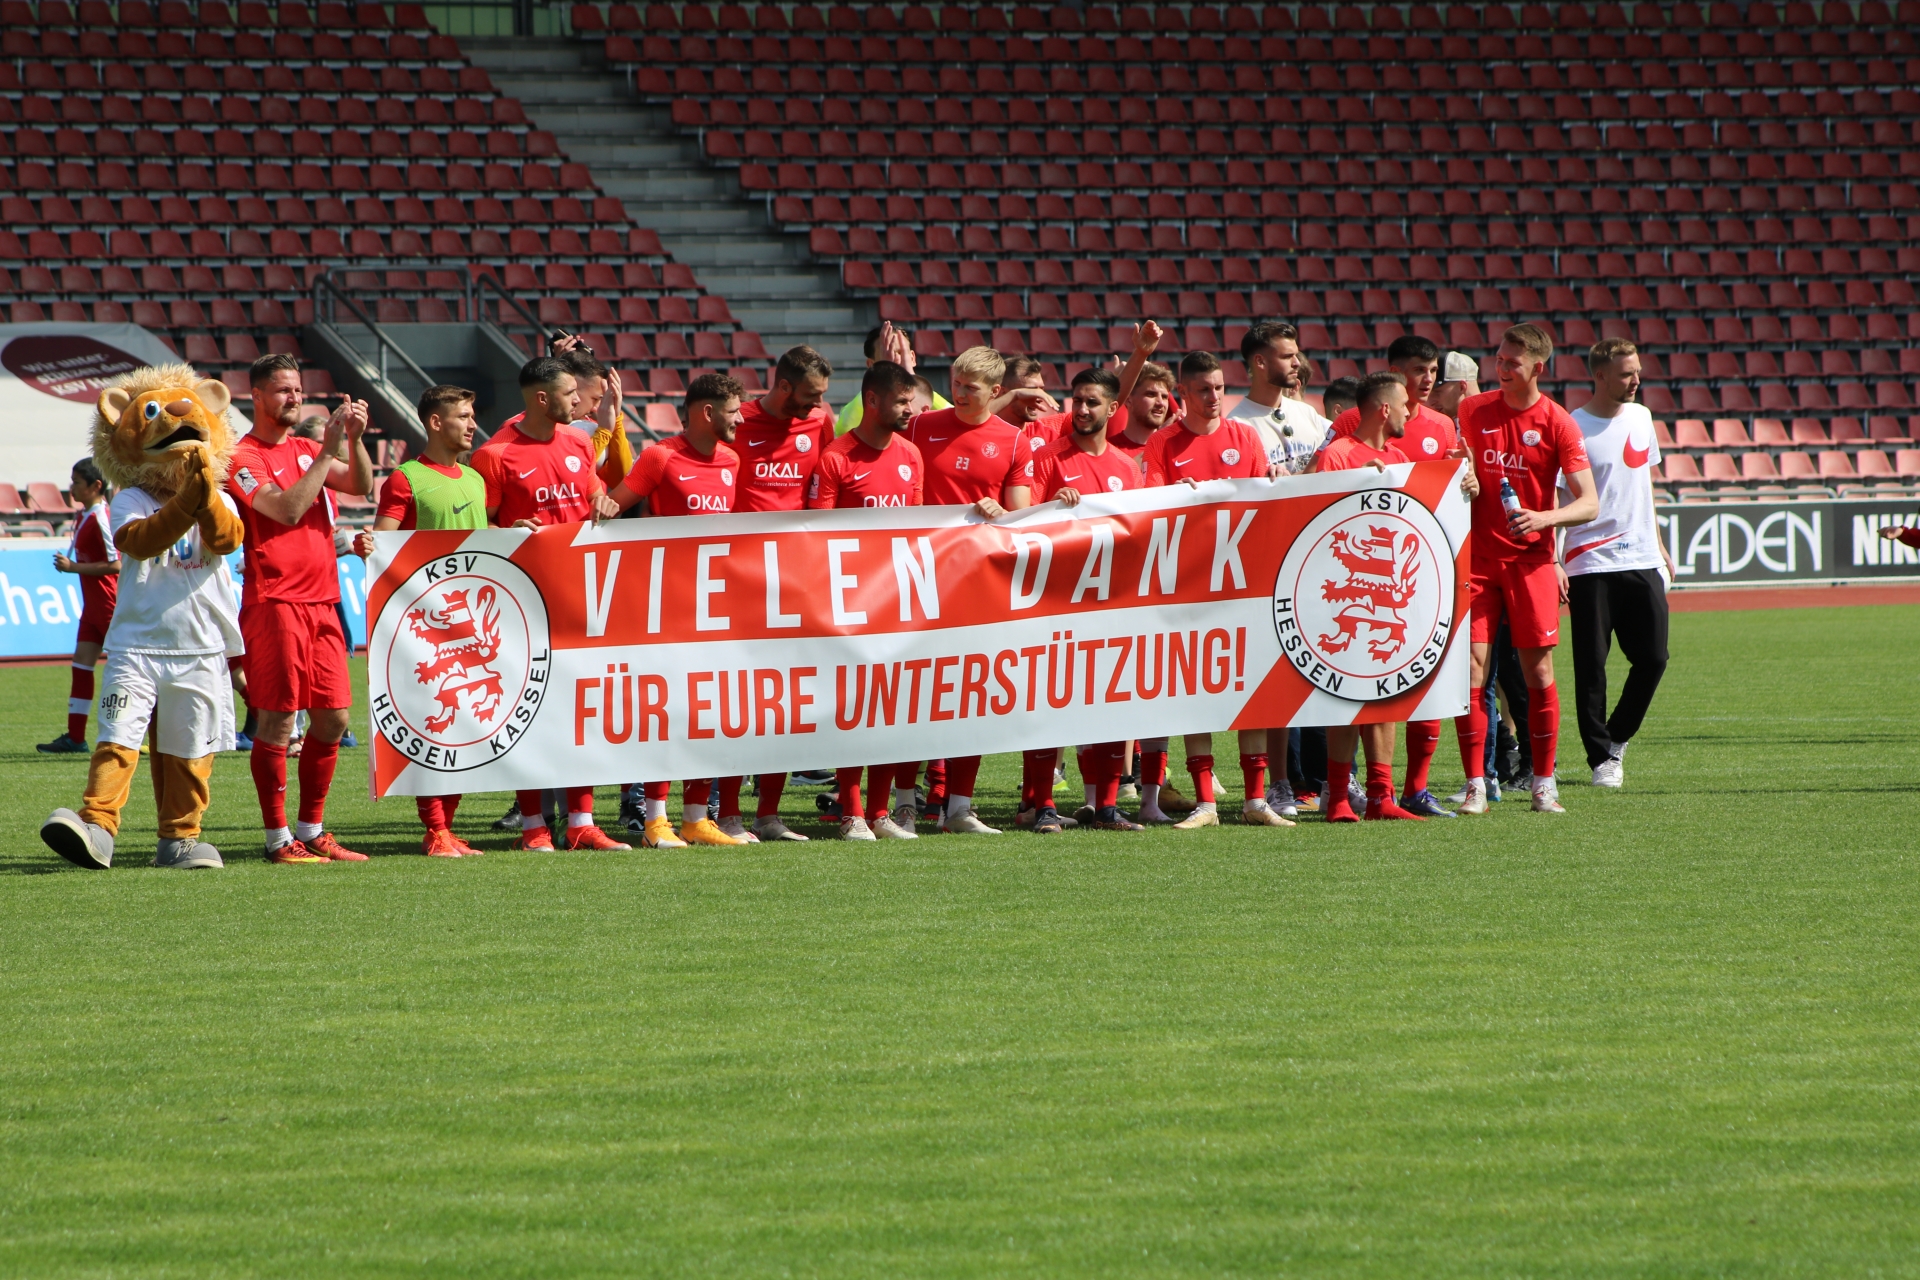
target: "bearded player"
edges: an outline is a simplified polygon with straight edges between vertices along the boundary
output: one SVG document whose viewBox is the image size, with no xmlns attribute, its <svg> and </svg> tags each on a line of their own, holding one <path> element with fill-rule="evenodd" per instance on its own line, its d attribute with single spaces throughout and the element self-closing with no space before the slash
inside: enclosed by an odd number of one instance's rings
<svg viewBox="0 0 1920 1280">
<path fill-rule="evenodd" d="M 1010 506 L 1020 508 L 1035 502 L 1058 501 L 1068 507 L 1076 506 L 1085 494 L 1120 493 L 1142 486 L 1142 474 L 1134 459 L 1106 439 L 1111 420 L 1120 415 L 1122 380 L 1109 371 L 1088 369 L 1076 375 L 1072 385 L 1070 421 L 1067 431 L 1027 459 L 1019 482 L 1010 491 Z M 1137 832 L 1146 828 L 1128 819 L 1118 808 L 1119 788 L 1128 763 L 1128 740 L 1092 744 L 1079 752 L 1080 771 L 1093 791 L 1090 801 L 1093 812 L 1087 824 L 1096 829 Z M 1045 753 L 1048 788 L 1036 797 L 1035 834 L 1059 833 L 1065 824 L 1051 800 L 1051 751 Z"/>
<path fill-rule="evenodd" d="M 473 454 L 473 467 L 484 479 L 487 516 L 494 527 L 531 529 L 616 516 L 620 510 L 609 499 L 595 470 L 596 452 L 591 437 L 567 425 L 578 416 L 579 395 L 576 380 L 560 360 L 544 356 L 525 363 L 518 375 L 525 415 L 516 425 L 504 426 Z M 569 850 L 624 850 L 631 846 L 611 840 L 595 823 L 592 787 L 566 788 Z M 541 791 L 536 788 L 518 792 L 521 826 L 518 848 L 553 852 L 555 845 L 543 812 Z"/>
<path fill-rule="evenodd" d="M 915 388 L 912 374 L 894 362 L 882 360 L 868 368 L 862 382 L 863 415 L 860 424 L 831 444 L 815 468 L 809 487 L 809 510 L 920 506 L 924 498 L 924 465 L 918 448 L 903 435 Z M 915 839 L 913 781 L 918 762 L 872 765 L 868 770 L 868 804 L 862 810 L 859 766 L 837 768 L 835 777 L 841 811 L 840 838 L 854 840 Z M 889 799 L 903 777 L 907 780 L 904 823 L 889 812 Z"/>
<path fill-rule="evenodd" d="M 266 831 L 266 857 L 277 864 L 367 860 L 324 830 L 324 809 L 352 702 L 346 638 L 341 628 L 332 505 L 322 489 L 367 496 L 373 488 L 373 468 L 362 438 L 368 422 L 367 403 L 348 399 L 330 418 L 320 442 L 292 435 L 304 398 L 298 361 L 277 353 L 255 361 L 250 371 L 255 419 L 252 431 L 238 442 L 229 467 L 227 489 L 239 507 L 244 525 L 245 573 L 241 614 L 247 702 L 259 715 L 250 763 Z M 299 759 L 297 824 L 290 830 L 285 815 L 287 755 L 296 715 L 305 709 L 310 726 Z"/>
<path fill-rule="evenodd" d="M 740 458 L 732 447 L 742 416 L 742 384 L 728 376 L 711 373 L 694 378 L 684 400 L 685 431 L 644 449 L 629 475 L 615 487 L 609 498 L 622 511 L 641 503 L 644 516 L 693 516 L 730 513 L 736 505 Z M 758 838 L 745 830 L 738 808 L 739 777 L 731 778 L 731 812 L 723 789 L 721 821 L 717 824 L 708 814 L 711 778 L 688 779 L 683 783 L 683 821 L 676 839 L 665 811 L 671 783 L 644 783 L 644 826 L 642 842 L 645 847 L 736 846 L 758 842 Z"/>
<path fill-rule="evenodd" d="M 1194 485 L 1207 480 L 1262 477 L 1275 478 L 1284 473 L 1281 465 L 1269 462 L 1263 439 L 1253 426 L 1224 415 L 1224 375 L 1219 358 L 1208 352 L 1190 352 L 1180 363 L 1180 389 L 1185 415 L 1155 434 L 1144 455 L 1144 483 L 1147 488 L 1179 483 Z M 1272 809 L 1265 796 L 1267 732 L 1263 730 L 1240 730 L 1239 739 L 1244 785 L 1242 822 L 1252 825 L 1287 827 L 1295 824 Z M 1173 826 L 1178 831 L 1219 825 L 1214 787 L 1211 733 L 1186 734 L 1187 767 L 1196 789 L 1194 811 Z"/>
<path fill-rule="evenodd" d="M 1461 435 L 1473 458 L 1481 488 L 1474 505 L 1471 540 L 1472 580 L 1472 699 L 1468 712 L 1456 720 L 1468 785 L 1459 813 L 1484 814 L 1487 810 L 1484 752 L 1487 723 L 1484 696 L 1491 641 L 1506 620 L 1529 692 L 1528 720 L 1535 765 L 1532 804 L 1535 812 L 1562 813 L 1554 773 L 1560 714 L 1552 657 L 1559 638 L 1560 585 L 1554 529 L 1589 522 L 1598 514 L 1598 492 L 1580 429 L 1562 407 L 1539 391 L 1538 378 L 1553 354 L 1552 340 L 1540 327 L 1524 323 L 1507 329 L 1496 357 L 1500 388 L 1463 400 L 1458 408 Z M 1556 509 L 1556 478 L 1562 477 L 1573 501 Z"/>
</svg>

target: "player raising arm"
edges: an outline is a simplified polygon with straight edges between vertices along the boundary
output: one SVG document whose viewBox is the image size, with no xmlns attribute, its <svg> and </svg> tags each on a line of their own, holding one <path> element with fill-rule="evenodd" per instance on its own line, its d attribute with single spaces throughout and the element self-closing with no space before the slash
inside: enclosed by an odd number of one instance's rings
<svg viewBox="0 0 1920 1280">
<path fill-rule="evenodd" d="M 590 436 L 567 425 L 576 417 L 579 398 L 575 377 L 559 359 L 544 356 L 527 362 L 518 374 L 525 416 L 515 425 L 505 425 L 473 454 L 473 467 L 484 478 L 486 510 L 494 527 L 530 529 L 614 517 L 619 511 L 607 495 L 595 470 L 596 455 Z M 624 850 L 631 846 L 611 840 L 595 823 L 592 787 L 567 788 L 569 849 Z M 551 851 L 556 847 L 547 828 L 539 788 L 518 792 L 521 820 L 520 849 Z"/>
<path fill-rule="evenodd" d="M 1471 541 L 1472 579 L 1472 700 L 1467 714 L 1456 719 L 1468 788 L 1459 813 L 1482 814 L 1487 810 L 1484 751 L 1487 723 L 1484 696 L 1488 655 L 1503 618 L 1507 621 L 1529 692 L 1528 716 L 1534 763 L 1533 810 L 1562 814 L 1554 774 L 1560 712 L 1551 654 L 1559 639 L 1560 582 L 1553 529 L 1590 522 L 1598 513 L 1597 489 L 1579 428 L 1562 407 L 1539 391 L 1538 378 L 1553 354 L 1552 340 L 1540 327 L 1522 323 L 1507 329 L 1495 360 L 1501 388 L 1462 400 L 1458 410 L 1461 436 L 1475 463 L 1480 489 L 1474 505 Z M 1556 508 L 1555 478 L 1563 478 L 1573 501 Z"/>
</svg>

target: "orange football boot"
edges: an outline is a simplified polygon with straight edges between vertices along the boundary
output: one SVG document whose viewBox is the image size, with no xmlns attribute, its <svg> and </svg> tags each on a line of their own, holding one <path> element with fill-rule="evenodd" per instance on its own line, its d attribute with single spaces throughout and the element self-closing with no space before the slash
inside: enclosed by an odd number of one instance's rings
<svg viewBox="0 0 1920 1280">
<path fill-rule="evenodd" d="M 567 847 L 571 850 L 604 851 L 623 851 L 631 849 L 630 845 L 614 841 L 596 825 L 589 825 L 569 828 L 567 836 Z"/>
<path fill-rule="evenodd" d="M 327 857 L 310 850 L 306 844 L 296 839 L 287 843 L 266 851 L 265 858 L 270 862 L 283 865 L 300 864 L 319 864 L 331 861 Z"/>
<path fill-rule="evenodd" d="M 549 829 L 544 825 L 530 831 L 522 831 L 516 845 L 518 849 L 532 851 L 556 851 Z"/>
<path fill-rule="evenodd" d="M 430 857 L 455 858 L 462 856 L 461 851 L 450 830 L 440 829 L 427 832 L 422 841 L 424 855 Z"/>
<path fill-rule="evenodd" d="M 369 860 L 367 855 L 347 849 L 329 832 L 323 832 L 307 844 L 309 850 L 330 860 L 348 862 Z"/>
</svg>

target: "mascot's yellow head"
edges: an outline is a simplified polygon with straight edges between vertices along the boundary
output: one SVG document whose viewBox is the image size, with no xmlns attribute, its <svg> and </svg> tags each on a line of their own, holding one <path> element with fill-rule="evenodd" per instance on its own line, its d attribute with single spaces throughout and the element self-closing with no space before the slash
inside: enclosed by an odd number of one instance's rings
<svg viewBox="0 0 1920 1280">
<path fill-rule="evenodd" d="M 144 366 L 118 378 L 100 393 L 93 433 L 93 458 L 103 475 L 118 488 L 139 487 L 164 493 L 176 488 L 189 470 L 210 465 L 215 480 L 223 483 L 234 443 L 225 414 L 232 396 L 222 381 L 200 377 L 189 365 Z"/>
</svg>

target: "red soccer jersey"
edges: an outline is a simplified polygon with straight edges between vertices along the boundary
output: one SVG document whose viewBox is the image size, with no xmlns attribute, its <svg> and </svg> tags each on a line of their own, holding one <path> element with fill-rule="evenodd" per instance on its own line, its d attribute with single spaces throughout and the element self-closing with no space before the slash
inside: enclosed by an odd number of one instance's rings
<svg viewBox="0 0 1920 1280">
<path fill-rule="evenodd" d="M 254 511 L 252 498 L 268 483 L 285 492 L 313 465 L 320 452 L 320 442 L 289 435 L 278 444 L 268 445 L 251 433 L 239 440 L 229 467 L 228 491 L 238 502 L 244 524 L 244 575 L 243 606 L 259 599 L 303 603 L 333 603 L 340 600 L 330 500 L 324 490 L 296 525 L 288 526 Z"/>
<path fill-rule="evenodd" d="M 925 476 L 925 502 L 929 505 L 971 504 L 982 498 L 1000 498 L 1008 483 L 1017 483 L 1022 429 L 994 415 L 975 427 L 961 421 L 955 409 L 928 411 L 917 416 L 902 437 L 915 445 L 923 461 Z"/>
<path fill-rule="evenodd" d="M 1409 417 L 1404 436 L 1396 443 L 1409 461 L 1436 460 L 1443 457 L 1456 446 L 1457 436 L 1452 420 L 1420 404 Z M 1358 408 L 1343 411 L 1332 423 L 1332 431 L 1336 437 L 1352 436 L 1359 422 Z"/>
<path fill-rule="evenodd" d="M 1071 488 L 1083 494 L 1107 492 L 1116 493 L 1144 486 L 1137 459 L 1109 443 L 1101 454 L 1094 455 L 1080 448 L 1070 433 L 1054 441 L 1033 457 L 1027 465 L 1026 485 L 1030 486 L 1034 503 L 1052 501 L 1062 488 Z"/>
<path fill-rule="evenodd" d="M 822 404 L 802 418 L 777 417 L 765 411 L 763 399 L 742 405 L 742 421 L 732 447 L 740 460 L 736 504 L 739 511 L 802 510 L 810 478 L 825 450 L 835 439 L 833 414 Z"/>
<path fill-rule="evenodd" d="M 1235 419 L 1224 419 L 1214 432 L 1203 436 L 1189 432 L 1182 421 L 1172 421 L 1151 437 L 1144 451 L 1144 486 L 1152 487 L 1181 482 L 1265 476 L 1268 466 L 1265 446 L 1254 428 Z"/>
<path fill-rule="evenodd" d="M 699 454 L 683 436 L 672 436 L 643 450 L 624 482 L 627 488 L 648 502 L 648 514 L 661 516 L 732 512 L 736 501 L 740 464 L 739 455 L 726 444 L 717 444 L 711 457 Z"/>
<path fill-rule="evenodd" d="M 1513 411 L 1498 389 L 1464 399 L 1460 406 L 1460 426 L 1475 463 L 1481 491 L 1473 503 L 1472 544 L 1475 560 L 1546 561 L 1553 559 L 1555 541 L 1551 531 L 1536 532 L 1517 542 L 1511 535 L 1499 492 L 1502 479 L 1511 483 L 1522 507 L 1536 512 L 1555 509 L 1555 488 L 1557 476 L 1590 469 L 1581 431 L 1559 404 L 1543 395 L 1527 410 Z"/>
<path fill-rule="evenodd" d="M 81 565 L 118 561 L 120 557 L 107 532 L 108 507 L 103 503 L 90 508 L 81 515 L 71 539 L 70 558 Z M 118 577 L 111 575 L 79 575 L 85 611 L 112 613 L 117 597 Z"/>
<path fill-rule="evenodd" d="M 492 520 L 497 527 L 507 527 L 522 519 L 534 519 L 544 526 L 586 521 L 592 517 L 591 499 L 601 491 L 591 439 L 580 432 L 564 426 L 557 428 L 552 438 L 543 442 L 523 434 L 518 427 L 504 426 L 472 455 L 471 465 L 485 480 L 487 507 L 496 509 Z"/>
<path fill-rule="evenodd" d="M 382 486 L 376 507 L 376 518 L 390 517 L 398 520 L 398 530 L 409 531 L 417 529 L 417 509 L 411 484 L 404 471 L 396 469 L 388 477 Z M 420 464 L 452 479 L 459 479 L 462 473 L 460 465 L 443 466 L 433 463 L 423 456 L 416 459 Z"/>
<path fill-rule="evenodd" d="M 893 436 L 884 450 L 875 450 L 851 432 L 833 441 L 821 456 L 811 478 L 807 506 L 811 509 L 918 506 L 923 504 L 924 472 L 920 451 L 902 435 Z"/>
<path fill-rule="evenodd" d="M 1036 456 L 1048 445 L 1071 432 L 1071 410 L 1039 416 L 1021 429 L 1021 451 L 1030 458 Z M 1106 430 L 1109 444 L 1121 448 L 1137 459 L 1145 448 L 1144 443 L 1137 445 L 1120 438 L 1130 422 L 1125 404 L 1115 408 L 1108 421 Z"/>
<path fill-rule="evenodd" d="M 1411 461 L 1398 442 L 1389 439 L 1384 450 L 1376 450 L 1351 434 L 1337 438 L 1318 454 L 1317 469 L 1322 472 L 1361 468 L 1377 461 L 1389 465 Z"/>
</svg>

